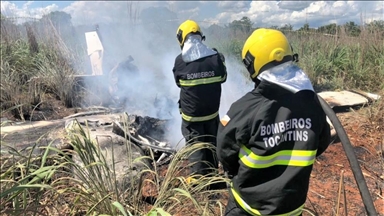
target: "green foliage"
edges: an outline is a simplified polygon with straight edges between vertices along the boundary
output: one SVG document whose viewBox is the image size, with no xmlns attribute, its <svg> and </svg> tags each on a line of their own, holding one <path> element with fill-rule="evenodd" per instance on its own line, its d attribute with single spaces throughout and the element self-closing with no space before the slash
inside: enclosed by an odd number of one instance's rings
<svg viewBox="0 0 384 216">
<path fill-rule="evenodd" d="M 41 213 L 47 209 L 56 209 L 58 215 L 145 215 L 149 216 L 156 215 L 168 216 L 176 214 L 181 209 L 186 207 L 192 213 L 198 215 L 221 215 L 214 208 L 224 209 L 223 204 L 209 197 L 224 193 L 226 189 L 218 190 L 204 190 L 211 184 L 229 181 L 220 175 L 193 177 L 200 179 L 194 184 L 188 184 L 186 179 L 190 175 L 184 174 L 192 164 L 185 163 L 187 158 L 196 151 L 203 149 L 213 150 L 212 145 L 204 143 L 189 145 L 180 149 L 174 156 L 169 165 L 165 176 L 160 176 L 160 169 L 148 167 L 148 161 L 154 161 L 153 157 L 135 157 L 132 150 L 133 145 L 127 140 L 124 145 L 128 149 L 127 154 L 122 156 L 128 158 L 128 162 L 145 164 L 143 168 L 131 173 L 125 173 L 127 182 L 118 182 L 116 178 L 117 172 L 114 165 L 123 158 L 115 156 L 112 146 L 111 159 L 109 163 L 106 158 L 107 154 L 90 136 L 88 127 L 79 127 L 78 121 L 73 121 L 67 128 L 68 139 L 73 150 L 62 151 L 50 145 L 45 147 L 41 146 L 42 154 L 38 153 L 35 148 L 44 137 L 37 141 L 35 146 L 20 151 L 2 144 L 1 158 L 1 195 L 0 214 L 13 215 L 21 215 L 31 212 Z M 158 194 L 155 202 L 149 209 L 147 204 L 141 200 L 142 187 L 145 182 L 149 183 Z M 151 175 L 155 178 L 147 178 Z"/>
<path fill-rule="evenodd" d="M 90 136 L 88 129 L 84 130 L 76 120 L 72 127 L 68 128 L 68 131 L 73 149 L 73 157 L 67 157 L 66 160 L 71 166 L 74 177 L 70 181 L 76 183 L 78 189 L 67 190 L 68 195 L 73 194 L 77 194 L 77 200 L 74 204 L 76 208 L 83 209 L 90 214 L 101 213 L 111 215 L 116 215 L 118 211 L 127 216 L 129 211 L 126 211 L 121 203 L 126 203 L 124 199 L 129 196 L 130 198 L 127 204 L 132 209 L 138 209 L 131 206 L 137 206 L 138 198 L 136 195 L 138 192 L 138 180 L 140 179 L 141 173 L 134 175 L 127 173 L 128 178 L 128 182 L 117 182 L 117 173 L 114 166 L 118 159 L 114 155 L 114 149 L 112 145 L 111 159 L 112 158 L 111 166 L 107 161 L 105 153 Z M 125 156 L 129 158 L 128 162 L 135 160 L 144 164 L 144 159 L 140 158 L 133 158 L 133 153 Z M 126 148 L 132 148 L 128 141 L 125 144 Z M 127 164 L 127 166 L 132 166 L 132 164 Z"/>
<path fill-rule="evenodd" d="M 2 145 L 1 162 L 1 178 L 0 182 L 1 192 L 0 197 L 1 201 L 0 208 L 1 209 L 0 213 L 10 215 L 20 215 L 24 213 L 36 211 L 40 205 L 40 201 L 47 191 L 51 191 L 55 185 L 52 184 L 53 178 L 66 164 L 62 161 L 60 157 L 52 157 L 52 152 L 57 152 L 58 150 L 51 147 L 52 143 L 45 147 L 39 147 L 42 152 L 41 156 L 36 156 L 34 152 L 36 151 L 37 143 L 36 144 L 21 151 L 19 151 L 10 146 Z M 10 208 L 10 203 L 12 207 Z"/>
<path fill-rule="evenodd" d="M 303 25 L 304 26 L 300 28 L 299 31 L 306 31 L 306 32 L 310 30 L 309 25 L 310 24 L 306 23 Z"/>
<path fill-rule="evenodd" d="M 293 30 L 293 26 L 289 24 L 285 24 L 283 27 L 279 28 L 279 30 L 284 31 L 292 31 Z"/>
<path fill-rule="evenodd" d="M 185 159 L 195 151 L 205 148 L 212 150 L 212 146 L 205 143 L 188 145 L 177 152 L 170 164 L 165 176 L 160 175 L 159 167 L 151 167 L 147 162 L 155 160 L 148 156 L 136 158 L 131 155 L 126 155 L 132 162 L 145 164 L 145 169 L 140 170 L 137 176 L 130 176 L 130 181 L 122 184 L 118 183 L 114 166 L 108 166 L 105 156 L 84 129 L 70 131 L 69 139 L 73 149 L 72 153 L 81 163 L 50 145 L 40 149 L 43 153 L 36 155 L 36 145 L 21 151 L 8 147 L 9 151 L 4 155 L 5 144 L 1 150 L 1 194 L 0 213 L 5 215 L 32 214 L 44 209 L 46 200 L 57 201 L 57 205 L 64 203 L 69 206 L 63 214 L 76 215 L 103 215 L 161 215 L 166 216 L 174 214 L 182 207 L 187 208 L 196 215 L 218 215 L 223 214 L 211 209 L 224 209 L 221 202 L 208 198 L 213 195 L 223 193 L 225 190 L 213 191 L 204 190 L 211 184 L 229 181 L 221 175 L 207 176 L 198 176 L 182 175 L 192 164 L 185 163 Z M 60 12 L 54 12 L 47 15 L 37 23 L 30 23 L 28 29 L 17 25 L 2 16 L 1 23 L 2 37 L 0 46 L 1 58 L 1 95 L 0 99 L 2 112 L 8 109 L 16 110 L 21 119 L 39 104 L 43 102 L 41 96 L 46 93 L 52 93 L 64 101 L 67 106 L 73 105 L 74 95 L 73 88 L 74 82 L 73 75 L 79 72 L 76 66 L 82 63 L 76 60 L 86 55 L 82 47 L 75 47 L 77 40 L 71 36 L 72 27 L 70 15 Z M 310 28 L 308 22 L 298 31 L 293 31 L 291 24 L 273 28 L 285 31 L 295 50 L 300 56 L 299 65 L 308 73 L 316 89 L 349 89 L 356 88 L 368 91 L 384 91 L 384 48 L 383 39 L 384 21 L 375 21 L 361 28 L 351 21 L 341 26 L 334 24 L 323 26 L 315 30 Z M 241 66 L 241 53 L 244 42 L 253 29 L 251 19 L 244 17 L 231 23 L 226 27 L 212 26 L 205 31 L 210 47 L 215 47 L 227 57 L 234 57 Z M 157 199 L 150 207 L 141 200 L 142 184 L 149 183 L 157 191 Z M 377 109 L 370 111 L 370 120 L 382 122 L 382 104 L 377 104 Z M 199 181 L 192 186 L 186 182 L 187 177 L 195 177 Z M 35 75 L 44 78 L 44 82 L 33 82 Z M 126 149 L 132 148 L 131 143 L 125 142 Z M 155 177 L 143 179 L 143 175 L 150 175 Z"/>
<path fill-rule="evenodd" d="M 48 88 L 61 100 L 62 100 L 67 107 L 72 107 L 75 103 L 75 99 L 77 99 L 74 87 L 76 86 L 76 81 L 74 76 L 76 73 L 72 64 L 70 57 L 67 56 L 67 58 L 54 47 L 51 48 L 47 47 L 45 55 L 40 55 L 39 61 L 36 64 L 38 68 L 36 75 L 44 80 L 44 85 Z"/>
<path fill-rule="evenodd" d="M 227 56 L 233 56 L 237 59 L 239 60 L 241 59 L 241 55 L 243 43 L 241 40 L 236 39 L 232 39 L 232 40 L 223 41 L 218 43 L 216 40 L 216 44 L 213 44 L 212 46 L 218 49 L 219 52 L 221 52 Z"/>
<path fill-rule="evenodd" d="M 348 36 L 359 36 L 361 31 L 359 26 L 353 22 L 351 21 L 349 22 L 348 22 L 344 25 L 345 31 L 346 31 Z"/>
<path fill-rule="evenodd" d="M 1 30 L 2 34 L 0 47 L 1 57 L 1 95 L 0 99 L 2 112 L 11 108 L 10 112 L 17 118 L 24 120 L 29 119 L 33 110 L 42 103 L 44 94 L 49 93 L 61 99 L 67 107 L 73 106 L 76 96 L 73 87 L 75 85 L 73 76 L 76 72 L 76 65 L 80 65 L 81 58 L 77 57 L 77 54 L 86 56 L 85 52 L 80 53 L 78 47 L 68 47 L 61 37 L 62 34 L 67 35 L 72 33 L 65 33 L 71 30 L 69 23 L 71 18 L 62 13 L 53 13 L 46 15 L 44 19 L 34 22 L 30 22 L 23 25 L 17 25 L 7 19 L 1 20 Z M 58 33 L 55 25 L 60 23 L 53 24 L 45 22 L 49 19 L 56 19 L 61 21 L 60 25 L 68 26 L 65 31 L 63 26 L 60 27 L 62 31 Z M 73 45 L 75 34 L 71 37 L 63 37 Z"/>
<path fill-rule="evenodd" d="M 341 35 L 338 37 L 333 37 L 328 35 L 301 33 L 292 32 L 286 35 L 291 42 L 295 52 L 299 53 L 300 59 L 299 64 L 308 74 L 317 90 L 354 89 L 360 89 L 366 91 L 370 91 L 377 92 L 384 88 L 384 70 L 383 66 L 384 52 L 384 44 L 379 41 L 375 34 L 367 35 L 364 39 L 357 37 L 350 37 L 346 35 Z M 316 36 L 316 40 L 312 39 Z"/>
<path fill-rule="evenodd" d="M 294 31 L 291 25 L 287 24 L 281 27 L 275 26 L 269 28 L 274 28 L 282 31 L 286 34 L 294 49 L 294 52 L 298 53 L 300 57 L 299 65 L 307 72 L 317 90 L 354 89 L 377 92 L 384 88 L 384 42 L 384 21 L 374 21 L 361 27 L 352 22 L 348 22 L 343 25 L 330 24 L 314 29 L 307 23 L 298 30 Z M 233 24 L 239 24 L 239 20 L 223 29 L 219 29 L 221 33 L 215 36 L 215 41 L 208 44 L 217 48 L 227 56 L 233 56 L 241 62 L 240 54 L 244 43 L 248 36 L 247 34 L 233 34 L 233 30 L 237 28 Z M 213 31 L 209 31 L 210 34 L 215 35 Z"/>
<path fill-rule="evenodd" d="M 166 212 L 161 208 L 157 208 L 152 210 L 145 216 L 159 216 L 157 215 L 164 216 L 170 216 L 172 215 Z"/>
<path fill-rule="evenodd" d="M 67 30 L 72 27 L 71 16 L 71 15 L 62 11 L 53 11 L 48 14 L 44 15 L 43 16 L 39 22 L 39 23 L 44 24 L 52 23 L 53 26 L 58 30 L 64 33 L 69 31 Z"/>
<path fill-rule="evenodd" d="M 336 24 L 334 23 L 330 24 L 327 25 L 323 26 L 322 26 L 318 28 L 318 32 L 326 33 L 327 34 L 331 34 L 335 35 L 339 30 Z"/>
<path fill-rule="evenodd" d="M 248 17 L 244 17 L 239 20 L 235 20 L 231 22 L 228 26 L 228 27 L 231 31 L 236 32 L 238 31 L 242 33 L 249 34 L 251 32 L 253 24 L 249 18 Z"/>
<path fill-rule="evenodd" d="M 369 28 L 369 29 L 371 32 L 376 31 L 383 31 L 384 29 L 384 20 L 375 20 L 365 25 Z"/>
<path fill-rule="evenodd" d="M 1 71 L 0 88 L 1 94 L 0 99 L 2 112 L 12 107 L 18 107 L 11 110 L 12 113 L 22 119 L 24 119 L 24 115 L 31 111 L 31 105 L 40 103 L 39 95 L 40 95 L 39 89 L 35 89 L 35 94 L 27 94 L 29 90 L 27 83 L 35 74 L 37 70 L 36 62 L 39 62 L 39 55 L 31 56 L 29 52 L 29 46 L 27 42 L 22 40 L 18 40 L 10 43 L 0 43 L 0 50 L 2 58 L 1 61 Z"/>
<path fill-rule="evenodd" d="M 150 213 L 156 212 L 160 213 L 164 211 L 169 213 L 172 215 L 178 213 L 181 204 L 188 208 L 190 212 L 196 215 L 217 215 L 217 213 L 208 211 L 214 206 L 220 205 L 220 203 L 215 200 L 210 200 L 209 197 L 226 191 L 225 189 L 217 190 L 205 190 L 213 184 L 222 183 L 228 183 L 228 179 L 225 178 L 217 173 L 210 176 L 203 176 L 186 174 L 182 175 L 180 173 L 188 173 L 189 168 L 194 164 L 190 163 L 186 164 L 186 159 L 190 157 L 193 153 L 202 149 L 206 149 L 211 151 L 215 151 L 212 145 L 207 143 L 196 143 L 192 145 L 187 145 L 181 149 L 176 153 L 168 167 L 167 172 L 162 182 L 158 186 L 159 193 Z M 188 183 L 186 179 L 191 177 L 197 180 L 192 184 Z M 160 208 L 163 211 L 159 212 Z"/>
</svg>

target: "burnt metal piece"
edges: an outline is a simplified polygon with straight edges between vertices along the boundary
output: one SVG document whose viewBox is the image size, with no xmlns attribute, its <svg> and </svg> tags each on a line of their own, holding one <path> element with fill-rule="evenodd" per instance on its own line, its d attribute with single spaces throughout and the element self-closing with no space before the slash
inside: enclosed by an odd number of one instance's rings
<svg viewBox="0 0 384 216">
<path fill-rule="evenodd" d="M 114 121 L 113 128 L 112 132 L 123 137 L 140 146 L 144 148 L 149 148 L 158 151 L 161 153 L 175 154 L 176 150 L 171 148 L 167 142 L 162 142 L 153 137 L 158 137 L 163 138 L 164 134 L 161 134 L 162 130 L 156 132 L 156 128 L 160 130 L 158 123 L 160 122 L 152 121 L 154 122 L 149 121 L 149 123 L 153 123 L 152 125 L 147 123 L 143 124 L 136 124 L 139 122 L 146 121 L 140 117 L 138 121 L 134 121 L 134 124 L 129 124 L 123 127 L 121 123 L 117 121 Z"/>
</svg>

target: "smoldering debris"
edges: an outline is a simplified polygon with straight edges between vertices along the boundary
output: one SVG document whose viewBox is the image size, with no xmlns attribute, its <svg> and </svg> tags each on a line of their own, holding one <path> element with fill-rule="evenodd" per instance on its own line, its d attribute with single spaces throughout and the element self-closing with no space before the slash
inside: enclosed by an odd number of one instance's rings
<svg viewBox="0 0 384 216">
<path fill-rule="evenodd" d="M 167 139 L 168 134 L 170 129 L 169 124 L 169 120 L 163 120 L 146 116 L 142 117 L 137 115 L 129 115 L 125 113 L 125 118 L 121 118 L 125 120 L 114 121 L 113 128 L 112 132 L 129 140 L 133 143 L 139 146 L 146 152 L 149 154 L 151 150 L 152 151 L 154 158 L 158 162 L 163 159 L 168 158 L 174 154 L 177 151 L 171 147 L 171 143 Z"/>
</svg>

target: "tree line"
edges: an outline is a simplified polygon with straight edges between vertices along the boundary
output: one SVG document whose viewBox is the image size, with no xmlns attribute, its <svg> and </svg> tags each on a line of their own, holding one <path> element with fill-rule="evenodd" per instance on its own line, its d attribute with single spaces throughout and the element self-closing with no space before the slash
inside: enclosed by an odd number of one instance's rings
<svg viewBox="0 0 384 216">
<path fill-rule="evenodd" d="M 304 25 L 297 30 L 294 30 L 292 24 L 286 24 L 282 26 L 272 26 L 268 27 L 271 28 L 283 31 L 297 31 L 313 32 L 336 35 L 342 31 L 346 31 L 345 32 L 347 36 L 359 36 L 362 31 L 366 30 L 370 32 L 379 32 L 384 33 L 384 20 L 374 20 L 373 22 L 367 23 L 363 25 L 359 25 L 352 21 L 346 22 L 345 24 L 339 25 L 335 23 L 328 24 L 317 28 L 311 28 L 308 22 L 304 24 Z M 254 27 L 254 23 L 247 17 L 245 16 L 239 20 L 235 20 L 224 27 L 228 28 L 235 32 L 237 31 L 248 34 L 259 27 Z"/>
<path fill-rule="evenodd" d="M 277 29 L 283 31 L 301 31 L 322 33 L 327 34 L 331 34 L 335 35 L 343 31 L 349 36 L 359 36 L 363 30 L 367 30 L 371 32 L 377 31 L 382 32 L 384 31 L 384 20 L 375 20 L 371 22 L 359 25 L 353 21 L 349 21 L 343 24 L 339 25 L 333 23 L 318 27 L 317 28 L 311 27 L 309 23 L 305 23 L 303 26 L 296 30 L 294 30 L 293 25 L 289 24 L 285 24 L 281 26 L 274 25 L 268 27 L 270 28 Z M 214 24 L 206 28 L 209 30 L 224 30 L 222 29 L 230 30 L 233 32 L 239 32 L 247 34 L 260 27 L 255 27 L 254 23 L 250 19 L 249 17 L 245 16 L 238 20 L 235 20 L 223 26 L 221 26 Z M 177 23 L 175 20 L 177 20 L 177 15 L 173 12 L 166 8 L 151 8 L 151 7 L 142 11 L 141 15 L 140 17 L 143 23 L 150 23 L 153 21 L 159 21 L 159 19 L 167 20 Z M 55 11 L 50 13 L 43 16 L 40 20 L 51 20 L 56 27 L 60 26 L 61 27 L 72 26 L 71 19 L 71 15 L 61 11 Z M 1 18 L 2 22 L 9 19 L 0 13 Z M 156 12 L 156 15 L 153 13 Z"/>
</svg>

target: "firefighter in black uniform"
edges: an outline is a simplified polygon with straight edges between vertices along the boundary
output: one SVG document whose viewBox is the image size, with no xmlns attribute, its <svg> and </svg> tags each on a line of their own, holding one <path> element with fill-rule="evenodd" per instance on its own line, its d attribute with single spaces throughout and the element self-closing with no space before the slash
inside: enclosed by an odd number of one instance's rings
<svg viewBox="0 0 384 216">
<path fill-rule="evenodd" d="M 254 31 L 245 43 L 242 52 L 242 60 L 256 85 L 254 89 L 232 104 L 228 112 L 221 120 L 218 131 L 217 140 L 217 155 L 225 170 L 231 178 L 230 196 L 226 209 L 226 215 L 285 215 L 294 216 L 301 215 L 308 191 L 310 176 L 315 158 L 324 152 L 330 143 L 330 128 L 316 94 L 308 77 L 295 63 L 298 59 L 298 55 L 292 53 L 292 48 L 283 33 L 277 30 L 260 28 Z"/>
<path fill-rule="evenodd" d="M 201 42 L 205 39 L 198 24 L 194 21 L 190 20 L 186 20 L 179 27 L 176 32 L 178 41 L 182 51 L 176 58 L 173 69 L 174 77 L 177 85 L 180 89 L 180 93 L 179 106 L 182 119 L 181 131 L 188 145 L 197 142 L 203 142 L 210 143 L 216 146 L 216 139 L 217 131 L 220 119 L 218 114 L 221 95 L 221 84 L 225 82 L 227 75 L 224 56 L 215 49 L 211 49 Z M 217 168 L 218 164 L 215 153 L 208 149 L 201 149 L 190 156 L 189 161 L 194 164 L 191 168 L 191 174 L 204 175 L 212 173 L 212 168 Z"/>
</svg>

